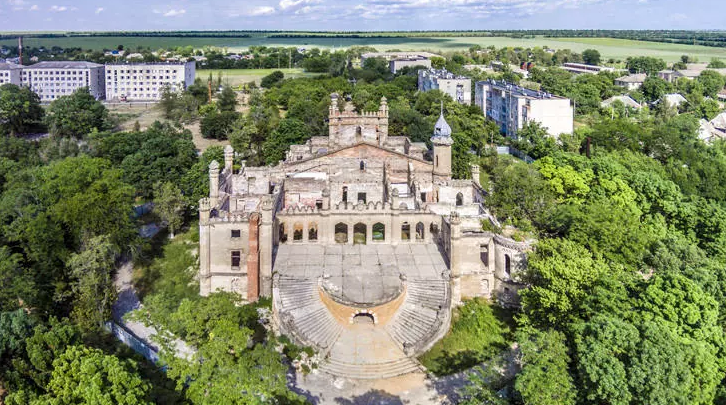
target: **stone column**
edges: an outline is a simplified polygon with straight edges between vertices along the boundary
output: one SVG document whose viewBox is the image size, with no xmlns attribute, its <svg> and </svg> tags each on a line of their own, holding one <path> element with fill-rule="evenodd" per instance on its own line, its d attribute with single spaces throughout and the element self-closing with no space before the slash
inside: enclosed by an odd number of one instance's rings
<svg viewBox="0 0 726 405">
<path fill-rule="evenodd" d="M 210 183 L 209 185 L 210 189 L 209 200 L 210 206 L 213 208 L 217 206 L 219 197 L 219 163 L 215 160 L 210 163 L 209 168 L 209 179 Z"/>
<path fill-rule="evenodd" d="M 211 293 L 210 262 L 210 224 L 209 226 L 210 203 L 208 198 L 202 198 L 199 203 L 199 253 L 200 267 L 199 271 L 200 291 L 200 296 L 207 296 Z"/>
<path fill-rule="evenodd" d="M 260 277 L 260 295 L 267 297 L 272 296 L 272 273 L 273 261 L 272 263 L 273 232 L 272 227 L 274 226 L 273 215 L 273 204 L 270 196 L 264 196 L 261 206 L 261 223 L 259 228 L 260 252 L 259 259 Z"/>
<path fill-rule="evenodd" d="M 309 234 L 308 236 L 308 222 L 303 222 L 302 225 L 303 225 L 302 232 L 303 232 L 302 239 L 302 243 L 308 243 L 309 239 L 308 241 Z"/>
<path fill-rule="evenodd" d="M 353 245 L 354 229 L 354 224 L 348 224 L 347 230 L 348 232 L 348 239 L 347 244 Z"/>
<path fill-rule="evenodd" d="M 259 242 L 260 216 L 258 213 L 254 213 L 250 216 L 249 223 L 249 249 L 247 261 L 247 298 L 248 302 L 255 302 L 258 300 L 260 293 L 259 289 L 260 279 L 260 246 Z"/>
<path fill-rule="evenodd" d="M 473 182 L 480 186 L 481 186 L 480 179 L 480 169 L 479 165 L 472 164 L 470 167 L 471 167 L 472 178 Z"/>
<path fill-rule="evenodd" d="M 401 231 L 400 210 L 396 207 L 392 207 L 391 224 L 390 229 L 391 237 L 390 241 L 393 246 L 398 245 L 401 241 Z"/>
<path fill-rule="evenodd" d="M 224 168 L 228 173 L 232 173 L 233 169 L 233 165 L 234 151 L 233 147 L 231 145 L 227 145 L 224 149 L 224 160 L 225 164 Z"/>
<path fill-rule="evenodd" d="M 458 305 L 461 301 L 461 259 L 461 251 L 463 247 L 461 245 L 461 223 L 460 219 L 456 213 L 452 213 L 450 220 L 451 226 L 451 239 L 450 266 L 451 276 L 452 298 L 452 302 Z"/>
</svg>

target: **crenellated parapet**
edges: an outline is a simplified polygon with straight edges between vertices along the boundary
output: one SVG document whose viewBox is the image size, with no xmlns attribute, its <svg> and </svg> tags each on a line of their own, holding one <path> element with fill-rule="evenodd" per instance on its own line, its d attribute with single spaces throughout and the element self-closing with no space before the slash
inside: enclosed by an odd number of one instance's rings
<svg viewBox="0 0 726 405">
<path fill-rule="evenodd" d="M 531 250 L 531 243 L 526 241 L 520 242 L 504 236 L 496 234 L 494 234 L 494 240 L 496 244 L 515 251 L 520 252 L 525 252 Z"/>
</svg>

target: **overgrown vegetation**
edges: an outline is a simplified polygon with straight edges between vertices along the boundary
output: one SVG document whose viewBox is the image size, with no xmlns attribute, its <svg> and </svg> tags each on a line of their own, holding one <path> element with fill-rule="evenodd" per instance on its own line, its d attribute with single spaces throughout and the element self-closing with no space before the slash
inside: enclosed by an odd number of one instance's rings
<svg viewBox="0 0 726 405">
<path fill-rule="evenodd" d="M 420 358 L 421 363 L 431 372 L 438 375 L 446 375 L 465 370 L 486 361 L 490 360 L 507 348 L 512 341 L 513 335 L 514 323 L 511 312 L 481 299 L 467 300 L 461 307 L 454 309 L 451 329 L 447 335 Z"/>
</svg>

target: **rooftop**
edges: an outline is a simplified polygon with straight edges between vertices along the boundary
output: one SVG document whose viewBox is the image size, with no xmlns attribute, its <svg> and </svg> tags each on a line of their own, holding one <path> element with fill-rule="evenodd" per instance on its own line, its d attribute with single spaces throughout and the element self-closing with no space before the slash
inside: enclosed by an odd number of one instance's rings
<svg viewBox="0 0 726 405">
<path fill-rule="evenodd" d="M 645 81 L 647 77 L 647 74 L 643 73 L 639 73 L 641 74 L 632 74 L 620 77 L 615 80 L 617 81 L 629 83 L 641 83 Z"/>
<path fill-rule="evenodd" d="M 492 87 L 510 92 L 514 97 L 524 97 L 534 99 L 566 99 L 566 98 L 549 93 L 526 88 L 504 81 L 499 81 L 491 79 L 485 81 L 479 82 L 476 84 L 482 83 L 491 85 Z"/>
<path fill-rule="evenodd" d="M 130 62 L 121 61 L 115 62 L 106 63 L 107 66 L 114 66 L 118 65 L 129 66 L 136 66 L 157 65 L 184 65 L 188 63 L 194 63 L 194 61 L 186 62 L 188 61 L 175 61 L 153 62 Z"/>
<path fill-rule="evenodd" d="M 103 65 L 91 62 L 81 61 L 46 61 L 23 67 L 25 69 L 85 69 L 103 67 Z"/>
<path fill-rule="evenodd" d="M 0 63 L 0 70 L 9 70 L 20 69 L 24 67 L 21 65 L 16 64 L 12 63 Z"/>
<path fill-rule="evenodd" d="M 460 79 L 465 80 L 470 78 L 468 77 L 456 75 L 450 72 L 445 69 L 437 69 L 431 68 L 429 69 L 423 69 L 419 71 L 426 75 L 440 79 Z"/>
</svg>

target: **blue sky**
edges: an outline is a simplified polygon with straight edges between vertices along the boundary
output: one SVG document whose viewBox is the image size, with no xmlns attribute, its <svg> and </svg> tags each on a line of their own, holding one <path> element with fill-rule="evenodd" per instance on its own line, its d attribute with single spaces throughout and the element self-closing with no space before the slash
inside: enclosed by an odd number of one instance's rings
<svg viewBox="0 0 726 405">
<path fill-rule="evenodd" d="M 215 29 L 350 30 L 440 30 L 463 29 L 536 29 L 559 28 L 584 29 L 594 28 L 611 29 L 725 29 L 726 0 L 537 0 L 245 0 L 120 0 L 110 1 L 88 0 L 0 0 L 0 31 L 95 30 L 207 30 Z"/>
</svg>

